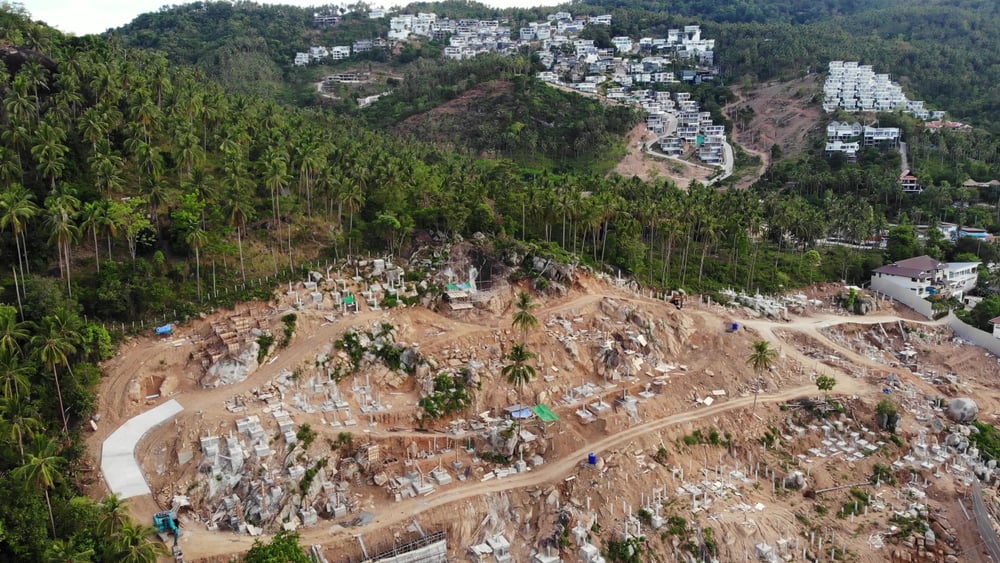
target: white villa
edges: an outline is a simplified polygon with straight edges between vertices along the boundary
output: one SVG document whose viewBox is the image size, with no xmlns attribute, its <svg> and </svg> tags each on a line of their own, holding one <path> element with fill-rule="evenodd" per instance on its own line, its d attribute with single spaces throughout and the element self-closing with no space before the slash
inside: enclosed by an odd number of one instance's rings
<svg viewBox="0 0 1000 563">
<path fill-rule="evenodd" d="M 922 298 L 937 295 L 961 298 L 964 293 L 973 289 L 977 283 L 979 262 L 944 263 L 925 255 L 898 261 L 875 269 L 871 281 L 871 288 L 893 297 L 902 292 Z"/>
</svg>

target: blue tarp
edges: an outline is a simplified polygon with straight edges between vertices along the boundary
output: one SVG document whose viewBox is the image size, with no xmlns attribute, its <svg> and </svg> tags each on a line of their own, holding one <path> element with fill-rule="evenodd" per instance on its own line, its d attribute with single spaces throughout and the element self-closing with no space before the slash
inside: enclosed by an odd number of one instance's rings
<svg viewBox="0 0 1000 563">
<path fill-rule="evenodd" d="M 172 334 L 174 329 L 174 325 L 172 324 L 167 324 L 160 327 L 155 328 L 155 333 L 158 335 L 168 335 Z"/>
</svg>

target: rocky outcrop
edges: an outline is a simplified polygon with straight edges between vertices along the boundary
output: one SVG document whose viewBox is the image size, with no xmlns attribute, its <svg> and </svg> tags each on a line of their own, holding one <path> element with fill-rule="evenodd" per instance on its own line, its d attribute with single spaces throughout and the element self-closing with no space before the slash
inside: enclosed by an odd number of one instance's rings
<svg viewBox="0 0 1000 563">
<path fill-rule="evenodd" d="M 966 397 L 950 399 L 947 406 L 947 414 L 950 419 L 955 422 L 965 424 L 970 423 L 976 419 L 979 410 L 978 406 L 974 400 Z"/>
</svg>

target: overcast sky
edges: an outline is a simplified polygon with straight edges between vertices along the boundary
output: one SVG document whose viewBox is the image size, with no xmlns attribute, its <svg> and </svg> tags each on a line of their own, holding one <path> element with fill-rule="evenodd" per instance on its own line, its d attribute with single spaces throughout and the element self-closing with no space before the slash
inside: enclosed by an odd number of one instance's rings
<svg viewBox="0 0 1000 563">
<path fill-rule="evenodd" d="M 128 23 L 139 14 L 158 10 L 160 6 L 188 3 L 180 0 L 171 1 L 157 0 L 19 0 L 32 15 L 34 19 L 42 21 L 65 32 L 80 35 L 91 33 L 99 33 Z M 503 8 L 548 5 L 559 5 L 567 0 L 484 0 L 484 4 Z M 286 0 L 278 2 L 261 2 L 267 4 L 278 3 L 287 5 L 310 6 L 326 4 L 323 0 Z M 369 1 L 373 5 L 405 5 L 406 1 Z"/>
</svg>

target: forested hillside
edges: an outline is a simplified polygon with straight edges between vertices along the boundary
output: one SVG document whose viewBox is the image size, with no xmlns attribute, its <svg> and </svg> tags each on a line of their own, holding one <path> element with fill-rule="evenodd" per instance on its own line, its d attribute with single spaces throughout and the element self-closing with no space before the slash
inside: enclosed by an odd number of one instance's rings
<svg viewBox="0 0 1000 563">
<path fill-rule="evenodd" d="M 532 76 L 530 62 L 521 57 L 481 56 L 466 62 L 421 60 L 409 67 L 404 78 L 393 92 L 361 112 L 365 121 L 376 128 L 396 130 L 428 142 L 447 145 L 458 151 L 469 151 L 473 154 L 507 157 L 527 166 L 559 171 L 607 172 L 622 155 L 622 137 L 639 119 L 638 111 L 623 105 L 605 105 L 594 99 L 552 88 Z"/>
<path fill-rule="evenodd" d="M 344 25 L 331 28 L 319 28 L 313 25 L 313 13 L 317 10 L 281 5 L 265 5 L 244 1 L 234 3 L 209 1 L 163 7 L 158 11 L 141 15 L 127 25 L 112 32 L 127 46 L 162 51 L 171 62 L 195 66 L 220 83 L 230 92 L 259 94 L 287 101 L 296 101 L 296 89 L 289 88 L 291 65 L 295 52 L 307 50 L 311 44 L 327 45 L 349 43 L 354 40 L 384 36 L 388 28 L 384 21 L 368 19 L 365 13 L 348 13 Z"/>
</svg>

